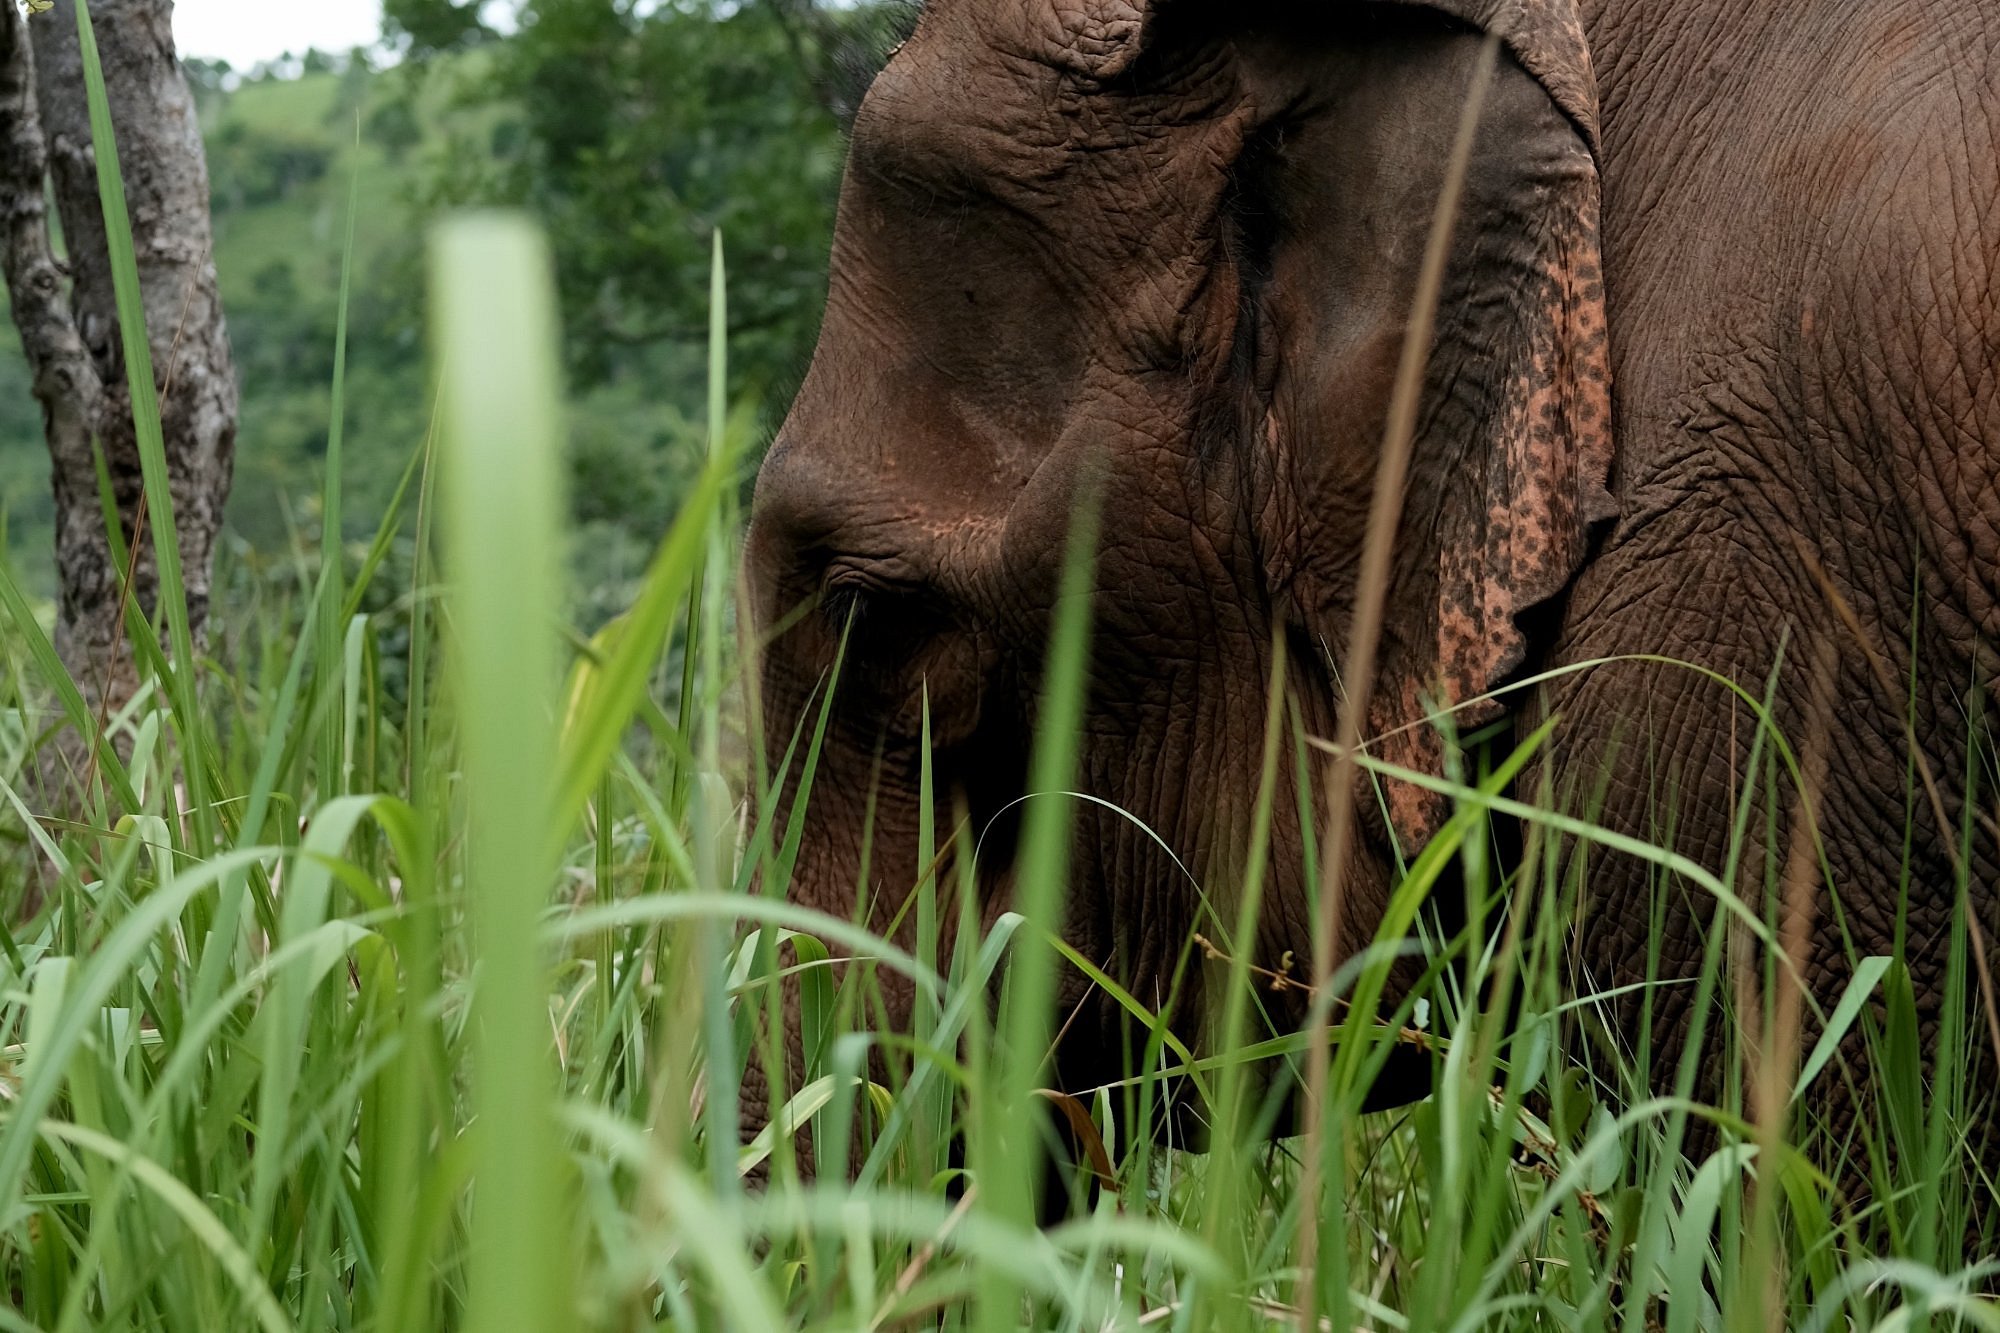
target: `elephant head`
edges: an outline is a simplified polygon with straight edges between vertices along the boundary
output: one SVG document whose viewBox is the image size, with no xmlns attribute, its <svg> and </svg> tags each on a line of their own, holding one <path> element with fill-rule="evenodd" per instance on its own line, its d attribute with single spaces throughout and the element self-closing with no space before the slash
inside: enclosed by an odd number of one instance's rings
<svg viewBox="0 0 2000 1333">
<path fill-rule="evenodd" d="M 1102 493 L 1093 645 L 1078 783 L 1103 803 L 1079 806 L 1067 927 L 1071 941 L 1149 1002 L 1163 999 L 1201 905 L 1175 857 L 1220 893 L 1237 874 L 1254 798 L 1276 642 L 1285 641 L 1291 701 L 1306 730 L 1332 735 L 1365 521 L 1421 260 L 1485 32 L 1505 39 L 1470 160 L 1429 355 L 1367 729 L 1390 759 L 1424 770 L 1441 762 L 1432 711 L 1482 696 L 1520 669 L 1531 647 L 1521 617 L 1567 583 L 1607 502 L 1609 406 L 1597 232 L 1594 77 L 1570 0 L 1452 0 L 1300 6 L 1261 0 L 932 0 L 861 105 L 839 208 L 825 321 L 810 371 L 758 478 L 747 561 L 756 618 L 771 632 L 760 670 L 775 756 L 844 655 L 792 897 L 847 916 L 861 891 L 883 926 L 915 883 L 921 736 L 928 712 L 940 828 L 962 807 L 986 837 L 977 882 L 989 915 L 1007 903 L 1007 815 L 1024 786 L 1044 642 L 1076 499 L 1088 476 Z M 1348 951 L 1374 931 L 1396 856 L 1435 829 L 1435 799 L 1396 784 L 1311 797 L 1362 802 L 1347 892 Z M 1301 823 L 1312 811 L 1277 819 L 1259 963 L 1310 947 Z M 1084 1005 L 1064 1041 L 1067 1076 L 1089 1078 L 1113 1019 Z M 1199 1024 L 1199 976 L 1182 990 L 1176 1022 Z"/>
</svg>

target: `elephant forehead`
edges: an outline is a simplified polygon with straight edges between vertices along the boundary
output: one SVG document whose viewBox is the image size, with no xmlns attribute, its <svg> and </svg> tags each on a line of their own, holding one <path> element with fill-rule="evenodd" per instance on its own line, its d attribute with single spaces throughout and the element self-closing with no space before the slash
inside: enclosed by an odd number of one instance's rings
<svg viewBox="0 0 2000 1333">
<path fill-rule="evenodd" d="M 1022 47 L 1011 30 L 974 11 L 929 10 L 916 33 L 873 82 L 856 118 L 851 160 L 862 169 L 934 188 L 943 202 L 969 194 L 1001 202 L 1036 223 L 1083 236 L 1156 225 L 1163 206 L 1182 212 L 1205 196 L 1188 190 L 1198 179 L 1209 182 L 1208 197 L 1219 194 L 1243 138 L 1239 112 L 1244 99 L 1219 52 L 1145 88 L 1106 88 Z"/>
</svg>

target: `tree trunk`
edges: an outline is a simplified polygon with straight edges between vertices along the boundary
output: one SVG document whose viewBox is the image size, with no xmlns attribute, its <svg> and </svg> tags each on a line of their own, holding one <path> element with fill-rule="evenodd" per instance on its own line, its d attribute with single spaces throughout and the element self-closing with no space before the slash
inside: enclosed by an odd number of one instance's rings
<svg viewBox="0 0 2000 1333">
<path fill-rule="evenodd" d="M 142 482 L 91 137 L 73 0 L 27 20 L 33 56 L 18 41 L 22 18 L 6 0 L 9 60 L 4 94 L 0 208 L 8 219 L 8 282 L 45 415 L 53 468 L 59 586 L 57 649 L 88 699 L 116 707 L 133 689 L 137 676 L 121 630 L 127 571 L 117 566 L 107 540 L 90 440 L 93 431 L 103 452 L 128 550 L 138 551 L 129 595 L 150 617 L 156 605 L 157 571 L 141 510 Z M 170 0 L 95 0 L 92 13 L 118 146 L 161 410 L 167 463 L 192 627 L 199 644 L 207 620 L 212 554 L 232 474 L 238 398 L 212 255 L 208 179 L 195 106 L 174 51 Z M 72 281 L 66 327 L 54 295 L 57 277 L 48 257 L 40 187 L 42 156 L 51 170 Z M 23 75 L 34 86 L 34 106 L 17 94 Z"/>
</svg>

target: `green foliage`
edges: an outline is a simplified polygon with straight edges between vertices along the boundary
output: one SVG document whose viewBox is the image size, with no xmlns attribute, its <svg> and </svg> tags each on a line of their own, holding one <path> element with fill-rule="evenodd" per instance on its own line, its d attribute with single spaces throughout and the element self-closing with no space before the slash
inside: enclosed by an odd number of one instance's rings
<svg viewBox="0 0 2000 1333">
<path fill-rule="evenodd" d="M 406 40 L 414 51 L 423 55 L 473 45 L 490 36 L 491 32 L 479 17 L 483 0 L 384 0 L 383 9 L 386 30 L 392 35 Z"/>
<path fill-rule="evenodd" d="M 192 66 L 208 147 L 217 262 L 242 394 L 237 464 L 223 557 L 265 577 L 291 580 L 293 541 L 319 526 L 318 494 L 327 445 L 342 245 L 349 183 L 358 177 L 360 192 L 352 297 L 353 327 L 345 392 L 348 444 L 345 539 L 357 542 L 372 533 L 412 452 L 433 427 L 430 387 L 422 353 L 421 262 L 417 241 L 436 175 L 451 169 L 453 135 L 489 133 L 498 113 L 466 90 L 488 87 L 489 52 L 437 59 L 427 71 L 375 70 L 355 58 L 325 73 L 225 87 L 226 67 Z M 702 427 L 673 404 L 700 393 L 701 353 L 695 346 L 672 346 L 599 381 L 567 406 L 577 523 L 570 559 L 580 622 L 593 628 L 627 604 L 658 532 L 701 453 Z M 0 324 L 0 499 L 7 553 L 34 596 L 52 596 L 53 517 L 40 415 L 11 324 Z M 688 280 L 699 290 L 706 262 L 705 249 Z"/>
<path fill-rule="evenodd" d="M 408 152 L 422 142 L 423 134 L 409 97 L 393 97 L 380 102 L 368 115 L 365 122 L 365 134 L 368 140 L 381 146 L 392 163 L 399 163 Z"/>
<path fill-rule="evenodd" d="M 223 211 L 279 202 L 304 187 L 318 183 L 325 177 L 337 150 L 319 136 L 252 129 L 242 120 L 229 120 L 206 141 L 211 173 L 212 210 Z"/>
<path fill-rule="evenodd" d="M 460 137 L 455 168 L 440 176 L 436 197 L 440 203 L 503 203 L 526 208 L 545 221 L 554 244 L 573 365 L 585 384 L 654 360 L 662 349 L 697 344 L 705 327 L 698 280 L 711 234 L 719 228 L 732 239 L 732 357 L 741 381 L 753 389 L 782 393 L 801 371 L 817 327 L 842 145 L 830 81 L 838 53 L 879 26 L 877 9 L 827 11 L 833 18 L 810 24 L 772 0 L 741 4 L 707 0 L 639 8 L 614 0 L 536 0 L 521 9 L 519 32 L 494 48 L 489 82 L 469 89 L 470 97 L 504 110 L 485 133 Z"/>
</svg>

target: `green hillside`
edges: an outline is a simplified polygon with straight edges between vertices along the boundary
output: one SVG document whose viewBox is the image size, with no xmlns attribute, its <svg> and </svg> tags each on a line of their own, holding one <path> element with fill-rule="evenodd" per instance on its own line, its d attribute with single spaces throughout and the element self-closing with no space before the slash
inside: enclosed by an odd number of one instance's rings
<svg viewBox="0 0 2000 1333">
<path fill-rule="evenodd" d="M 242 571 L 284 574 L 295 550 L 317 548 L 317 501 L 328 430 L 341 267 L 350 188 L 357 200 L 346 411 L 346 525 L 350 538 L 370 532 L 412 451 L 424 438 L 431 419 L 421 298 L 421 248 L 434 200 L 478 194 L 474 180 L 514 130 L 508 110 L 481 96 L 486 68 L 496 56 L 490 48 L 447 57 L 425 70 L 324 69 L 298 77 L 199 89 L 211 172 L 216 259 L 244 399 L 224 557 Z M 572 438 L 579 618 L 588 621 L 619 605 L 656 537 L 700 440 L 677 405 L 700 401 L 697 349 L 671 344 L 629 358 L 575 398 Z M 11 323 L 0 329 L 0 500 L 9 558 L 42 596 L 52 592 L 52 519 L 39 413 Z"/>
</svg>

